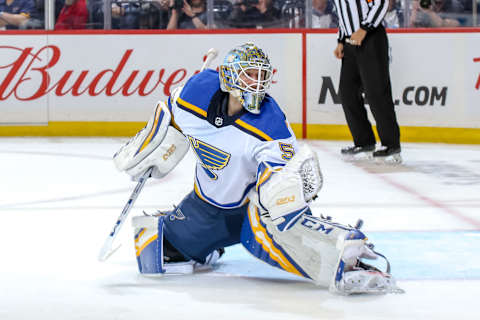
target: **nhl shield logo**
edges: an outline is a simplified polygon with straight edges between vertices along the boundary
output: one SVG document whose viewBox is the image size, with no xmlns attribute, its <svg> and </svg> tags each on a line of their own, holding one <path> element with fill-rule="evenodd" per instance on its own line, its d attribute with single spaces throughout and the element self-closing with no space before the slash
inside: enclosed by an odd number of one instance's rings
<svg viewBox="0 0 480 320">
<path fill-rule="evenodd" d="M 215 125 L 219 127 L 223 125 L 223 118 L 219 117 L 216 117 L 215 120 Z"/>
</svg>

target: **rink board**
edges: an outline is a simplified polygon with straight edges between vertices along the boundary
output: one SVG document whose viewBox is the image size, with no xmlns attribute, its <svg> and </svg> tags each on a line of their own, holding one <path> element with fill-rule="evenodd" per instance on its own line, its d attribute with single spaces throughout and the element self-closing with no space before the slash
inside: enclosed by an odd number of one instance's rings
<svg viewBox="0 0 480 320">
<path fill-rule="evenodd" d="M 157 101 L 166 99 L 173 89 L 184 82 L 200 68 L 204 55 L 210 47 L 217 47 L 220 56 L 210 66 L 215 69 L 229 49 L 249 39 L 260 45 L 269 54 L 275 73 L 270 93 L 280 104 L 298 136 L 319 139 L 350 139 L 338 94 L 340 62 L 332 54 L 337 37 L 333 30 L 273 30 L 268 33 L 247 31 L 195 33 L 129 32 L 78 32 L 73 34 L 56 32 L 8 33 L 0 35 L 3 45 L 0 46 L 0 135 L 7 136 L 29 135 L 62 136 L 128 136 L 143 126 Z M 416 141 L 480 143 L 480 53 L 479 30 L 473 29 L 469 31 L 422 32 L 408 31 L 390 33 L 391 73 L 393 95 L 404 141 Z"/>
</svg>

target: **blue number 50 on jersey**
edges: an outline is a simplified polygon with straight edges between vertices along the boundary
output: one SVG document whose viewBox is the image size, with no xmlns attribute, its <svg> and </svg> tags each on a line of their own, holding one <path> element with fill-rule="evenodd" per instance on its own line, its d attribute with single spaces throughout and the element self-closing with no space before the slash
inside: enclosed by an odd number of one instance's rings
<svg viewBox="0 0 480 320">
<path fill-rule="evenodd" d="M 230 158 L 230 154 L 195 138 L 188 136 L 189 141 L 195 153 L 200 161 L 202 166 L 207 174 L 211 179 L 215 180 L 219 177 L 212 170 L 220 170 L 224 168 L 228 163 Z"/>
</svg>

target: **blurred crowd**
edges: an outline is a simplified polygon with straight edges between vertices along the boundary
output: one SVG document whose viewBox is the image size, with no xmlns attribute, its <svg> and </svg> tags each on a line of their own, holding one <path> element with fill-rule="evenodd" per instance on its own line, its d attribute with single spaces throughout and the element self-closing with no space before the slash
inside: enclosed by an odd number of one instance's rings
<svg viewBox="0 0 480 320">
<path fill-rule="evenodd" d="M 55 30 L 69 29 L 217 29 L 250 28 L 260 29 L 267 28 L 336 28 L 339 23 L 333 0 L 166 0 L 54 0 Z M 417 27 L 466 27 L 480 25 L 476 15 L 480 10 L 480 0 L 390 0 L 388 11 L 384 20 L 385 27 L 390 28 Z M 0 29 L 45 29 L 45 0 L 0 0 Z M 306 3 L 311 4 L 310 8 L 306 8 Z"/>
</svg>

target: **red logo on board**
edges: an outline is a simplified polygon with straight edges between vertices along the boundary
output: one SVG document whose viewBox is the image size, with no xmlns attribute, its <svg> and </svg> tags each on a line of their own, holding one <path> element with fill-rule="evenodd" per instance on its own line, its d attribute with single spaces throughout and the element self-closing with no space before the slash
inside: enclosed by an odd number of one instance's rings
<svg viewBox="0 0 480 320">
<path fill-rule="evenodd" d="M 140 96 L 146 96 L 151 94 L 159 87 L 163 87 L 163 92 L 166 96 L 170 95 L 172 86 L 180 83 L 187 77 L 187 69 L 179 68 L 168 74 L 164 68 L 157 70 L 135 70 L 126 71 L 125 67 L 133 52 L 133 48 L 125 51 L 115 67 L 109 69 L 105 69 L 95 73 L 90 70 L 81 70 L 79 74 L 76 70 L 67 70 L 57 79 L 52 79 L 50 71 L 59 61 L 61 57 L 61 49 L 54 45 L 47 45 L 35 51 L 33 47 L 20 48 L 9 46 L 0 46 L 0 50 L 10 50 L 17 53 L 12 61 L 6 62 L 0 62 L 0 70 L 6 70 L 6 76 L 0 80 L 0 102 L 12 96 L 21 101 L 28 101 L 38 99 L 51 92 L 58 96 L 64 96 L 68 94 L 78 96 L 85 94 L 91 96 L 97 96 L 103 93 L 107 96 L 113 96 L 119 94 L 126 97 L 136 94 Z M 28 84 L 29 90 L 24 89 Z"/>
<path fill-rule="evenodd" d="M 480 89 L 480 72 L 476 83 L 475 87 L 478 91 Z M 474 58 L 473 61 L 476 62 L 480 62 L 480 57 L 476 58 Z"/>
</svg>

